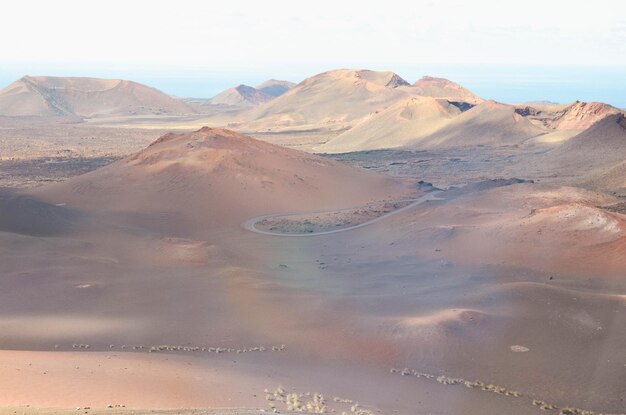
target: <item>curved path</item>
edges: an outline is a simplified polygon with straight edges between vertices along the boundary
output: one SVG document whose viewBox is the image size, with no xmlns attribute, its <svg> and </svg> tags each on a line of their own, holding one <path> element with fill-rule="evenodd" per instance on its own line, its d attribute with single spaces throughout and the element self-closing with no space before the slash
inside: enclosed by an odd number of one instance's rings
<svg viewBox="0 0 626 415">
<path fill-rule="evenodd" d="M 260 221 L 271 218 L 285 216 L 293 216 L 307 214 L 312 214 L 339 211 L 343 211 L 358 208 L 363 206 L 353 207 L 355 208 L 332 209 L 320 210 L 307 212 L 287 213 L 280 213 L 263 215 L 252 218 L 247 221 L 242 225 L 245 229 L 253 232 L 272 236 L 295 237 L 307 237 L 332 234 L 336 233 L 349 231 L 367 226 L 375 223 L 412 208 L 423 203 L 433 200 L 444 200 L 436 196 L 443 191 L 433 191 L 417 199 L 411 199 L 411 203 L 406 206 L 387 213 L 365 222 L 352 226 L 344 228 L 326 231 L 309 233 L 281 233 L 261 230 L 257 229 L 255 225 Z M 395 202 L 401 202 L 405 200 Z"/>
</svg>

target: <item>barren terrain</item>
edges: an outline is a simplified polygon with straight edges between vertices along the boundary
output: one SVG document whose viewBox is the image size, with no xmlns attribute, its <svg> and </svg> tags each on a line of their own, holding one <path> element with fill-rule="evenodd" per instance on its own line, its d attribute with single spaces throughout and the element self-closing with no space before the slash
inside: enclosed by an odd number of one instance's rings
<svg viewBox="0 0 626 415">
<path fill-rule="evenodd" d="M 390 72 L 340 70 L 317 75 L 265 103 L 212 115 L 110 117 L 73 122 L 3 117 L 0 134 L 0 412 L 16 414 L 198 414 L 305 413 L 482 415 L 495 413 L 584 415 L 624 413 L 626 376 L 626 226 L 623 167 L 626 131 L 622 115 L 604 106 L 573 105 L 520 111 L 518 107 L 485 101 L 446 79 L 426 78 L 412 85 Z M 358 151 L 319 155 L 311 152 L 348 137 Z M 421 128 L 442 108 L 446 119 L 435 131 Z M 205 122 L 212 127 L 224 121 L 256 138 L 223 128 L 195 128 Z M 425 130 L 424 148 L 405 146 Z M 367 150 L 355 145 L 361 138 L 373 146 Z M 376 130 L 391 134 L 378 141 Z"/>
</svg>

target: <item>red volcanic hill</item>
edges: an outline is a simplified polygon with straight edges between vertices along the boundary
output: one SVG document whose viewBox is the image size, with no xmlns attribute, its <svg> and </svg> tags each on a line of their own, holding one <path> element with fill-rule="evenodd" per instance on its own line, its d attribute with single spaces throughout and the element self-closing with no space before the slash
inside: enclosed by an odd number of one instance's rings
<svg viewBox="0 0 626 415">
<path fill-rule="evenodd" d="M 609 115 L 622 113 L 622 111 L 610 105 L 598 102 L 584 102 L 576 101 L 556 113 L 553 119 L 547 120 L 546 125 L 550 128 L 556 129 L 583 130 L 591 126 Z"/>
<path fill-rule="evenodd" d="M 238 224 L 252 216 L 274 212 L 303 211 L 328 208 L 348 207 L 391 197 L 404 197 L 410 191 L 404 184 L 386 176 L 351 167 L 332 160 L 266 143 L 229 130 L 205 127 L 192 133 L 164 135 L 143 151 L 100 169 L 66 181 L 35 190 L 35 194 L 52 203 L 66 203 L 68 207 L 93 212 L 159 214 L 171 213 L 179 216 L 199 230 Z"/>
</svg>

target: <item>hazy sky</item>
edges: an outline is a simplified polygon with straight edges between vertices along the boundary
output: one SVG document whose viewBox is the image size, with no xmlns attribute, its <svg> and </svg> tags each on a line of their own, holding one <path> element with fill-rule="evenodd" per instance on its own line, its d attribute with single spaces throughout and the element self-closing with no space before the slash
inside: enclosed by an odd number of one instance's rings
<svg viewBox="0 0 626 415">
<path fill-rule="evenodd" d="M 468 68 L 467 79 L 497 71 L 504 77 L 511 76 L 506 68 L 541 66 L 579 67 L 583 66 L 610 67 L 618 78 L 626 66 L 626 0 L 512 1 L 500 0 L 376 1 L 280 1 L 270 0 L 172 1 L 110 0 L 103 2 L 61 0 L 49 1 L 6 1 L 2 2 L 3 22 L 0 26 L 0 82 L 9 83 L 12 77 L 24 74 L 88 75 L 132 78 L 151 81 L 171 93 L 202 96 L 238 82 L 252 83 L 270 76 L 298 81 L 305 77 L 331 68 L 350 67 L 394 70 L 411 80 L 433 70 L 458 73 L 460 68 Z M 541 76 L 531 71 L 514 77 Z"/>
</svg>

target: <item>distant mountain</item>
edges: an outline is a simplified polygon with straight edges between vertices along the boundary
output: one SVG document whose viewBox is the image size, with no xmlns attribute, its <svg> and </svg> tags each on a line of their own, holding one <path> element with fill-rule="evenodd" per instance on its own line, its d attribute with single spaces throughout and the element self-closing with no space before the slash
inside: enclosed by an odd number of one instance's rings
<svg viewBox="0 0 626 415">
<path fill-rule="evenodd" d="M 458 84 L 444 78 L 439 78 L 428 76 L 424 76 L 413 84 L 413 88 L 415 89 L 415 93 L 419 95 L 467 102 L 479 102 L 481 99 L 465 88 Z"/>
<path fill-rule="evenodd" d="M 280 80 L 270 79 L 257 86 L 256 85 L 256 89 L 265 94 L 273 97 L 277 97 L 283 94 L 295 86 L 296 84 L 288 81 L 284 81 Z"/>
<path fill-rule="evenodd" d="M 211 116 L 236 111 L 240 111 L 263 104 L 283 94 L 295 85 L 290 82 L 271 79 L 261 84 L 256 88 L 242 84 L 228 89 L 209 99 L 199 98 L 182 98 L 182 100 L 196 110 L 197 112 Z"/>
<path fill-rule="evenodd" d="M 193 109 L 184 103 L 156 89 L 132 81 L 108 79 L 69 77 L 38 77 L 24 76 L 0 91 L 0 115 L 9 116 L 66 117 L 79 117 L 83 118 L 103 116 L 148 115 L 174 115 L 195 113 Z"/>
<path fill-rule="evenodd" d="M 322 131 L 338 131 L 347 130 L 354 126 L 388 110 L 395 111 L 411 98 L 424 97 L 447 100 L 463 111 L 484 100 L 457 84 L 444 78 L 424 77 L 412 85 L 394 72 L 350 69 L 337 69 L 318 74 L 308 78 L 279 95 L 274 99 L 244 113 L 234 115 L 229 119 L 221 118 L 213 122 L 236 125 L 245 131 L 293 131 L 297 130 Z M 269 81 L 269 85 L 279 82 L 283 81 Z"/>
<path fill-rule="evenodd" d="M 622 113 L 623 111 L 610 105 L 599 102 L 586 102 L 576 101 L 572 103 L 564 105 L 549 103 L 521 104 L 516 106 L 516 112 L 549 129 L 556 130 L 585 130 L 608 115 Z"/>
<path fill-rule="evenodd" d="M 527 139 L 546 132 L 515 112 L 515 107 L 491 101 L 485 101 L 473 106 L 469 104 L 464 106 L 456 102 L 428 97 L 411 98 L 411 99 L 373 116 L 323 145 L 314 149 L 320 152 L 343 152 L 402 147 L 414 149 L 433 149 L 482 145 L 497 146 L 518 144 Z"/>
<path fill-rule="evenodd" d="M 547 121 L 547 127 L 557 129 L 568 129 L 583 130 L 591 126 L 598 121 L 603 119 L 608 115 L 622 113 L 619 109 L 607 104 L 598 102 L 583 102 L 577 101 L 566 106 L 562 110 L 557 111 L 553 119 Z"/>
<path fill-rule="evenodd" d="M 346 132 L 341 134 L 324 145 L 317 147 L 316 151 L 333 153 L 388 148 L 395 148 L 405 146 L 418 139 L 426 137 L 444 126 L 449 120 L 462 112 L 460 108 L 443 99 L 439 99 L 430 97 L 412 96 L 388 107 L 384 110 L 370 116 Z"/>
<path fill-rule="evenodd" d="M 557 106 L 562 104 L 547 100 L 539 100 L 537 101 L 528 101 L 523 103 L 522 105 L 534 106 L 538 106 L 542 107 L 547 106 Z"/>
<path fill-rule="evenodd" d="M 274 97 L 263 92 L 253 87 L 241 84 L 235 87 L 225 90 L 209 100 L 210 105 L 243 106 L 256 106 L 272 100 Z"/>
<path fill-rule="evenodd" d="M 507 145 L 516 145 L 528 139 L 545 133 L 545 130 L 535 125 L 520 115 L 516 114 L 513 106 L 492 101 L 485 101 L 473 107 L 454 118 L 442 128 L 423 140 L 416 142 L 412 145 L 427 148 L 435 148 L 480 145 L 496 146 Z"/>
<path fill-rule="evenodd" d="M 363 70 L 340 69 L 322 73 L 306 79 L 282 95 L 248 113 L 248 128 L 257 130 L 283 128 L 343 128 L 352 124 L 371 113 L 384 110 L 388 106 L 412 95 L 409 83 L 392 72 L 382 72 Z"/>
</svg>

